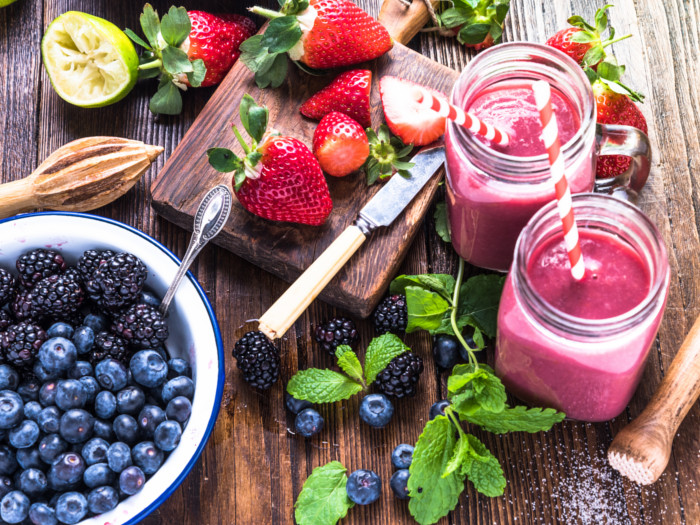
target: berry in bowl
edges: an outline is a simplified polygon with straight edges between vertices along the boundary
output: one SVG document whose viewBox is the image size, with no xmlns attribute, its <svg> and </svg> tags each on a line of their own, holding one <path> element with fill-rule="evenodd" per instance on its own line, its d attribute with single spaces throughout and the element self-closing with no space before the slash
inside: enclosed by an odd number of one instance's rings
<svg viewBox="0 0 700 525">
<path fill-rule="evenodd" d="M 159 312 L 159 301 L 176 275 L 180 261 L 158 242 L 133 228 L 111 220 L 86 214 L 51 212 L 23 215 L 0 222 L 0 523 L 136 524 L 165 500 L 189 473 L 211 433 L 219 410 L 224 381 L 222 341 L 216 319 L 207 297 L 191 274 L 182 282 L 165 317 Z"/>
</svg>

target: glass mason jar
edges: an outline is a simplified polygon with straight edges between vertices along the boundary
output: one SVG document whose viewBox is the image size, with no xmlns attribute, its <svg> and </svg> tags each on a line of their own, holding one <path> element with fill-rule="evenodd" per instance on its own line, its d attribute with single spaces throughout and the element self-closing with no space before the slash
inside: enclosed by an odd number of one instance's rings
<svg viewBox="0 0 700 525">
<path fill-rule="evenodd" d="M 536 254 L 546 253 L 548 264 L 552 265 L 551 241 L 562 238 L 561 220 L 554 201 L 534 215 L 518 238 L 512 267 L 506 281 L 498 312 L 498 329 L 494 369 L 510 391 L 525 401 L 562 410 L 571 418 L 587 421 L 604 421 L 613 418 L 624 410 L 638 385 L 649 351 L 659 328 L 669 289 L 669 269 L 666 248 L 655 225 L 634 205 L 607 195 L 588 193 L 573 196 L 574 213 L 581 238 L 598 238 L 601 247 L 585 265 L 591 279 L 602 279 L 603 287 L 598 289 L 605 299 L 615 305 L 627 305 L 612 317 L 601 318 L 601 303 L 576 303 L 576 316 L 566 313 L 542 297 L 542 280 L 537 280 L 540 288 L 534 289 L 533 280 L 541 267 L 527 267 Z M 595 273 L 596 264 L 608 257 L 609 268 L 616 268 L 622 252 L 630 254 L 641 273 L 624 273 L 622 277 Z M 557 273 L 547 266 L 545 279 L 557 280 Z M 569 296 L 578 299 L 578 289 Z M 636 280 L 643 273 L 644 281 Z M 565 262 L 567 274 L 570 266 Z"/>
<path fill-rule="evenodd" d="M 453 89 L 451 100 L 453 104 L 468 110 L 475 99 L 485 93 L 497 92 L 510 86 L 528 86 L 535 80 L 547 80 L 552 87 L 552 92 L 566 100 L 580 123 L 579 129 L 562 148 L 569 185 L 573 193 L 596 191 L 615 191 L 633 202 L 648 177 L 651 158 L 648 139 L 640 130 L 627 126 L 596 125 L 596 107 L 591 85 L 581 67 L 561 52 L 548 46 L 530 43 L 510 43 L 492 47 L 476 57 L 462 73 Z M 510 266 L 517 237 L 524 226 L 537 210 L 555 198 L 546 154 L 534 156 L 515 156 L 503 153 L 458 125 L 448 121 L 445 135 L 448 215 L 453 244 L 457 252 L 472 265 L 505 272 Z M 614 179 L 594 180 L 597 155 L 620 154 L 633 157 L 631 169 Z"/>
</svg>

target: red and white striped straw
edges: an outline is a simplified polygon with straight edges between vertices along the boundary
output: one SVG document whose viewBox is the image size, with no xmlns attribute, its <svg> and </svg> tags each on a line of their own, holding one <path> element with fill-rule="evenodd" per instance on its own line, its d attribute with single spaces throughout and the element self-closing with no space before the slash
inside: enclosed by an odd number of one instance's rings
<svg viewBox="0 0 700 525">
<path fill-rule="evenodd" d="M 440 116 L 444 117 L 469 130 L 497 144 L 504 146 L 509 143 L 509 138 L 507 134 L 501 130 L 493 126 L 482 121 L 475 116 L 449 103 L 443 99 L 434 96 L 428 92 L 421 89 L 416 89 L 416 100 L 425 107 L 437 112 Z"/>
<path fill-rule="evenodd" d="M 552 109 L 550 85 L 545 81 L 535 81 L 532 85 L 537 109 L 539 113 L 543 129 L 541 137 L 545 145 L 548 155 L 551 177 L 554 184 L 559 213 L 562 221 L 566 248 L 568 253 L 573 278 L 578 281 L 584 277 L 585 268 L 580 245 L 578 231 L 574 217 L 571 193 L 565 173 L 565 163 L 562 155 L 556 117 Z"/>
</svg>

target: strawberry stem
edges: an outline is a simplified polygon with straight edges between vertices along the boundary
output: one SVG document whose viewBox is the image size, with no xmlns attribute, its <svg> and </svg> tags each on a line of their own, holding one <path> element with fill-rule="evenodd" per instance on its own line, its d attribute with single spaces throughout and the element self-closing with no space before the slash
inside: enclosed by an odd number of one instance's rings
<svg viewBox="0 0 700 525">
<path fill-rule="evenodd" d="M 257 6 L 247 9 L 251 12 L 260 16 L 270 19 L 280 18 L 286 15 L 276 11 Z"/>
<path fill-rule="evenodd" d="M 141 70 L 160 68 L 162 64 L 162 62 L 159 58 L 155 60 L 142 64 L 139 65 L 138 69 Z"/>
<path fill-rule="evenodd" d="M 603 47 L 606 47 L 610 45 L 626 39 L 631 37 L 632 35 L 633 34 L 628 34 L 621 37 L 611 40 L 603 42 Z"/>
<path fill-rule="evenodd" d="M 232 126 L 234 133 L 236 137 L 243 149 L 246 155 L 250 154 L 251 150 L 251 149 L 246 143 L 242 136 L 235 125 Z"/>
</svg>

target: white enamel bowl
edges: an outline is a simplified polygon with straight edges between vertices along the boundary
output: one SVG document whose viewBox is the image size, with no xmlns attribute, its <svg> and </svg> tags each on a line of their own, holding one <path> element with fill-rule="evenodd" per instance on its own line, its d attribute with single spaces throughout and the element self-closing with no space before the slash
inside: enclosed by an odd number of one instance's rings
<svg viewBox="0 0 700 525">
<path fill-rule="evenodd" d="M 110 512 L 82 521 L 80 525 L 117 525 L 136 524 L 166 500 L 184 479 L 197 461 L 214 426 L 220 406 L 224 382 L 224 356 L 220 330 L 209 300 L 194 277 L 189 272 L 178 290 L 169 311 L 169 337 L 166 346 L 171 356 L 185 358 L 192 365 L 195 390 L 191 417 L 185 429 L 179 446 L 171 453 L 157 473 L 150 478 L 139 493 L 126 499 Z M 78 213 L 47 212 L 17 216 L 0 222 L 0 265 L 12 271 L 17 257 L 27 251 L 37 248 L 50 248 L 61 252 L 68 264 L 74 264 L 86 249 L 110 249 L 114 251 L 129 252 L 139 257 L 148 267 L 147 287 L 159 297 L 164 295 L 178 268 L 180 261 L 175 255 L 153 238 L 131 227 L 113 220 L 93 215 Z"/>
</svg>

